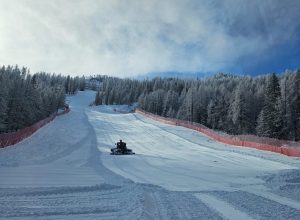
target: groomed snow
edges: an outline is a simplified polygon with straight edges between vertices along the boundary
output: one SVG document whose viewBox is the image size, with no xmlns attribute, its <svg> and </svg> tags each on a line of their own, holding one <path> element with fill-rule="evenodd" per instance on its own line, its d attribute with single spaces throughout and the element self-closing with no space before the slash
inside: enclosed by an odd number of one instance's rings
<svg viewBox="0 0 300 220">
<path fill-rule="evenodd" d="M 223 144 L 217 143 L 202 135 L 185 128 L 162 124 L 147 118 L 139 114 L 116 114 L 112 111 L 108 111 L 109 106 L 102 106 L 88 112 L 89 120 L 98 135 L 97 137 L 98 149 L 102 152 L 101 157 L 103 163 L 106 167 L 114 172 L 139 183 L 149 183 L 161 186 L 170 190 L 183 191 L 212 190 L 231 190 L 249 185 L 262 185 L 263 181 L 257 177 L 267 173 L 287 169 L 296 169 L 298 165 L 289 165 L 287 161 L 293 160 L 289 158 L 281 161 L 275 161 L 268 158 L 261 158 L 260 155 L 267 157 L 268 153 L 261 151 L 257 151 L 257 155 L 249 155 L 249 149 L 238 152 L 232 151 L 236 148 L 228 147 Z M 137 155 L 133 155 L 121 157 L 116 157 L 109 155 L 110 149 L 119 138 L 126 142 L 128 147 L 133 149 Z"/>
<path fill-rule="evenodd" d="M 249 219 L 300 219 L 300 160 L 273 153 L 224 145 L 216 142 L 197 132 L 184 128 L 162 124 L 135 113 L 123 114 L 130 111 L 127 106 L 102 106 L 88 107 L 96 93 L 88 91 L 69 97 L 71 112 L 58 118 L 38 131 L 31 137 L 16 145 L 0 150 L 0 218 L 27 219 L 188 219 L 236 219 L 241 217 Z M 120 138 L 126 143 L 137 155 L 113 156 L 109 154 L 110 150 Z"/>
</svg>

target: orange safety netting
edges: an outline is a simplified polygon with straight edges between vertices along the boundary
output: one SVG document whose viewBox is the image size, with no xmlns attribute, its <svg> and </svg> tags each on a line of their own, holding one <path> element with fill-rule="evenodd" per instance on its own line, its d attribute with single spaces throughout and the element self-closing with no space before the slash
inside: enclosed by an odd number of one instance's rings
<svg viewBox="0 0 300 220">
<path fill-rule="evenodd" d="M 36 131 L 51 121 L 57 116 L 64 114 L 70 111 L 69 107 L 68 109 L 66 109 L 62 112 L 58 113 L 54 113 L 48 117 L 36 123 L 31 126 L 25 128 L 15 132 L 7 133 L 0 134 L 0 148 L 3 148 L 18 143 L 24 139 L 30 136 Z"/>
<path fill-rule="evenodd" d="M 208 128 L 205 126 L 198 123 L 169 118 L 167 118 L 150 113 L 140 109 L 136 109 L 136 112 L 158 121 L 168 124 L 173 125 L 180 126 L 195 130 L 202 133 L 215 140 L 219 142 L 231 145 L 248 147 L 251 148 L 279 153 L 289 156 L 300 157 L 300 143 L 298 142 L 284 140 L 280 140 L 271 138 L 261 137 L 253 135 L 230 135 L 223 133 L 219 133 L 213 130 Z"/>
</svg>

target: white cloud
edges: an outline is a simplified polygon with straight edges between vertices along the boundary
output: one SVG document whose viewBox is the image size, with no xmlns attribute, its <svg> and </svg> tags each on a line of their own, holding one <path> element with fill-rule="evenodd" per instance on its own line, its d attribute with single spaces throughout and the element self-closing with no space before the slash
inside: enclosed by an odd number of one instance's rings
<svg viewBox="0 0 300 220">
<path fill-rule="evenodd" d="M 257 56 L 263 53 L 278 42 L 288 41 L 295 32 L 297 25 L 292 18 L 299 8 L 297 1 L 288 1 L 284 4 L 279 1 L 235 1 L 231 0 L 223 1 L 191 1 L 169 0 L 165 1 L 153 0 L 110 1 L 88 0 L 75 0 L 71 1 L 63 0 L 42 1 L 34 0 L 0 0 L 0 64 L 17 64 L 30 67 L 32 72 L 43 71 L 70 74 L 84 74 L 98 73 L 122 76 L 127 76 L 154 71 L 218 71 L 230 68 L 243 56 Z M 278 18 L 274 13 L 287 16 Z"/>
</svg>

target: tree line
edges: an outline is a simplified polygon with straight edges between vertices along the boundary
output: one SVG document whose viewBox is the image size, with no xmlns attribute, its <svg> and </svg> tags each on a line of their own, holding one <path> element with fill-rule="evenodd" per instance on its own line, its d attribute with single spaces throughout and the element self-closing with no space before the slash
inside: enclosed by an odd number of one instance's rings
<svg viewBox="0 0 300 220">
<path fill-rule="evenodd" d="M 203 124 L 210 128 L 226 132 L 232 134 L 254 134 L 267 137 L 300 141 L 300 71 L 288 71 L 279 75 L 273 74 L 254 77 L 246 76 L 239 76 L 228 74 L 219 74 L 202 80 L 190 79 L 166 78 L 158 78 L 140 81 L 131 79 L 121 79 L 113 77 L 107 77 L 99 76 L 102 84 L 96 95 L 95 100 L 95 104 L 131 104 L 137 101 L 140 108 L 152 113 L 166 117 L 180 119 Z"/>
<path fill-rule="evenodd" d="M 17 66 L 3 66 L 0 70 L 0 133 L 13 132 L 33 124 L 40 120 L 45 118 L 55 112 L 65 104 L 65 94 L 73 94 L 79 89 L 84 90 L 84 85 L 85 81 L 84 77 L 74 77 L 50 74 L 42 72 L 33 74 L 30 74 L 29 70 L 24 67 L 20 68 Z"/>
</svg>

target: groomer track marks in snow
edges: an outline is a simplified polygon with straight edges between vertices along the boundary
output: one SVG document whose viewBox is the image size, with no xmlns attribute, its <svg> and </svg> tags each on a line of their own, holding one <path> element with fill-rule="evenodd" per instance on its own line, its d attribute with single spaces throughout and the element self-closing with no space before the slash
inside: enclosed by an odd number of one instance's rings
<svg viewBox="0 0 300 220">
<path fill-rule="evenodd" d="M 14 146 L 0 150 L 0 218 L 27 219 L 37 218 L 44 219 L 208 219 L 234 218 L 245 215 L 250 218 L 269 219 L 276 216 L 282 219 L 300 219 L 299 215 L 297 196 L 297 184 L 290 185 L 287 180 L 281 178 L 283 174 L 291 179 L 295 179 L 300 166 L 299 160 L 270 153 L 224 146 L 188 129 L 161 124 L 137 114 L 119 114 L 112 109 L 119 106 L 108 106 L 92 107 L 88 106 L 94 98 L 95 92 L 79 92 L 76 96 L 69 97 L 72 110 L 69 114 L 61 116 L 37 132 L 33 136 Z M 110 156 L 110 150 L 118 139 L 123 139 L 137 154 L 124 157 Z M 267 181 L 265 176 L 278 175 L 278 182 Z M 275 186 L 282 179 L 280 187 L 290 189 L 288 195 Z M 215 198 L 221 205 L 212 207 L 209 203 Z M 231 216 L 225 215 L 231 208 L 235 210 Z M 278 204 L 277 199 L 289 197 Z M 250 190 L 256 190 L 257 195 Z"/>
</svg>

